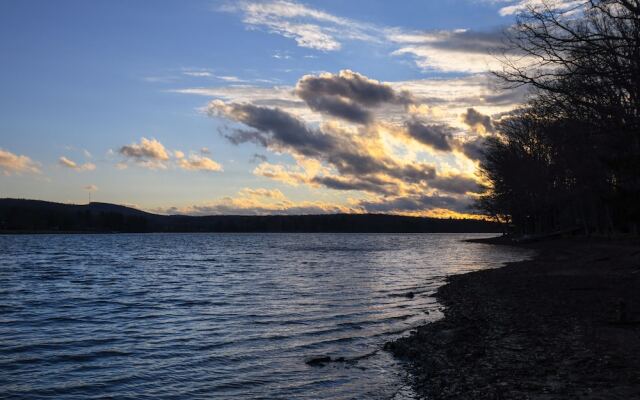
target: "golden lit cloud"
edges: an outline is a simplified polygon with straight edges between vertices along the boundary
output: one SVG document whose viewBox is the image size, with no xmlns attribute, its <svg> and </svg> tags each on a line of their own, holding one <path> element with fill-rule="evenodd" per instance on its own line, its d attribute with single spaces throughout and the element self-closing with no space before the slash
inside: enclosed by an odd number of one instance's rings
<svg viewBox="0 0 640 400">
<path fill-rule="evenodd" d="M 209 171 L 213 172 L 218 171 L 222 171 L 222 166 L 218 163 L 207 157 L 195 154 L 191 154 L 188 158 L 181 153 L 182 157 L 175 156 L 179 159 L 177 159 L 177 163 L 178 167 L 185 170 L 196 171 Z"/>
<path fill-rule="evenodd" d="M 208 103 L 207 114 L 228 123 L 220 133 L 234 145 L 250 143 L 280 155 L 286 154 L 294 159 L 295 163 L 270 163 L 265 160 L 253 169 L 253 174 L 290 185 L 324 190 L 350 192 L 358 196 L 366 194 L 374 197 L 350 207 L 365 212 L 417 213 L 443 208 L 458 214 L 471 213 L 469 199 L 480 190 L 475 171 L 483 143 L 482 136 L 493 133 L 491 114 L 509 111 L 522 99 L 522 92 L 498 92 L 491 85 L 489 78 L 482 74 L 452 79 L 438 79 L 397 82 L 381 82 L 349 70 L 301 76 L 295 87 L 261 88 L 252 94 L 252 87 L 235 88 L 199 89 L 201 94 L 207 93 L 216 98 Z M 439 33 L 429 37 L 402 37 L 407 41 L 425 41 L 437 47 L 440 40 L 449 40 L 452 51 L 471 52 L 464 40 L 473 39 L 487 48 L 495 38 L 492 33 L 485 35 L 460 31 L 455 33 Z"/>
<path fill-rule="evenodd" d="M 7 150 L 0 148 L 0 168 L 4 175 L 8 176 L 12 174 L 31 173 L 39 174 L 41 172 L 40 165 L 29 158 L 28 156 L 15 154 Z"/>
<path fill-rule="evenodd" d="M 79 164 L 71 160 L 66 157 L 62 156 L 63 157 L 60 157 L 58 161 L 59 165 L 63 166 L 63 167 L 75 170 L 80 172 L 85 171 L 92 171 L 96 168 L 95 164 L 91 163 L 89 163 Z"/>
<path fill-rule="evenodd" d="M 167 167 L 166 163 L 169 159 L 169 154 L 164 145 L 155 139 L 149 139 L 142 137 L 139 143 L 134 143 L 120 147 L 118 151 L 127 161 L 131 161 L 140 166 L 151 169 L 166 169 Z"/>
<path fill-rule="evenodd" d="M 183 151 L 177 150 L 172 152 L 166 149 L 164 145 L 155 139 L 149 139 L 142 137 L 139 143 L 133 143 L 129 145 L 123 146 L 117 152 L 124 157 L 124 161 L 115 165 L 119 169 L 126 169 L 129 161 L 139 166 L 151 169 L 166 169 L 174 166 L 181 169 L 189 171 L 207 171 L 211 172 L 222 171 L 222 165 L 203 154 L 211 154 L 207 148 L 205 152 L 201 150 L 199 154 L 192 151 L 187 157 Z"/>
<path fill-rule="evenodd" d="M 249 189 L 245 188 L 239 192 L 236 197 L 225 197 L 209 202 L 181 207 L 157 208 L 150 211 L 166 214 L 209 215 L 296 215 L 342 213 L 355 213 L 361 211 L 347 205 L 335 204 L 319 201 L 292 201 L 286 198 L 283 193 L 278 190 L 260 189 Z"/>
</svg>

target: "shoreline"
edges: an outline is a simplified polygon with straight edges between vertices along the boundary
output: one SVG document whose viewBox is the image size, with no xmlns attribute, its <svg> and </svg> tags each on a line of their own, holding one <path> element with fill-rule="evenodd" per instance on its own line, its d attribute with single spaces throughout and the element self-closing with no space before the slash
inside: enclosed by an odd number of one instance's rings
<svg viewBox="0 0 640 400">
<path fill-rule="evenodd" d="M 446 284 L 438 289 L 435 296 L 445 308 L 443 319 L 419 327 L 408 336 L 387 343 L 385 349 L 406 362 L 412 385 L 419 395 L 434 399 L 565 399 L 640 398 L 640 265 L 640 244 L 637 240 L 615 241 L 580 239 L 563 239 L 523 245 L 537 250 L 538 254 L 529 260 L 508 264 L 501 268 L 473 272 L 449 277 Z"/>
</svg>

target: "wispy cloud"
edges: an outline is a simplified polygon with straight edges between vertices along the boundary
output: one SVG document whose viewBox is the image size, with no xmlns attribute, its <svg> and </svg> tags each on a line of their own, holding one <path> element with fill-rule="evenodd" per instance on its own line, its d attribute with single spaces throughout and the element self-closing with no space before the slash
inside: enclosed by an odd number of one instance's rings
<svg viewBox="0 0 640 400">
<path fill-rule="evenodd" d="M 582 0 L 484 0 L 493 3 L 501 3 L 506 4 L 499 9 L 499 14 L 502 16 L 511 16 L 520 13 L 529 9 L 551 9 L 563 11 L 574 11 L 589 2 L 588 1 Z"/>
<path fill-rule="evenodd" d="M 500 29 L 485 31 L 473 31 L 465 29 L 430 31 L 407 30 L 403 28 L 377 25 L 339 16 L 291 0 L 275 0 L 266 2 L 248 1 L 227 4 L 221 10 L 240 14 L 246 26 L 251 29 L 261 29 L 295 40 L 298 46 L 323 51 L 339 51 L 345 41 L 358 41 L 382 45 L 390 48 L 392 56 L 410 56 L 419 68 L 426 70 L 449 72 L 478 73 L 497 68 L 501 65 L 496 55 L 508 50 L 501 40 L 502 33 Z M 525 8 L 543 2 L 549 2 L 564 6 L 578 1 L 560 0 L 521 0 L 507 3 L 500 12 L 504 15 L 520 12 Z M 273 57 L 280 58 L 288 58 L 287 53 L 277 52 Z M 486 0 L 503 3 L 510 0 Z"/>
<path fill-rule="evenodd" d="M 79 164 L 68 158 L 63 156 L 58 159 L 58 164 L 66 168 L 72 169 L 80 172 L 87 171 L 92 171 L 96 169 L 96 165 L 92 163 L 86 162 L 88 163 Z"/>
<path fill-rule="evenodd" d="M 347 40 L 374 41 L 378 40 L 374 28 L 370 25 L 350 19 L 336 16 L 321 10 L 310 7 L 296 2 L 284 0 L 277 0 L 273 1 L 259 2 L 242 1 L 230 3 L 220 8 L 224 11 L 238 13 L 242 15 L 244 23 L 251 29 L 264 29 L 271 33 L 278 34 L 296 41 L 298 46 L 323 51 L 336 51 L 342 47 L 342 41 Z"/>
<path fill-rule="evenodd" d="M 501 62 L 498 57 L 509 49 L 504 42 L 504 33 L 502 29 L 497 29 L 490 31 L 473 31 L 462 29 L 442 31 L 408 32 L 398 29 L 388 29 L 388 39 L 401 47 L 394 51 L 392 55 L 409 55 L 413 57 L 417 65 L 426 70 L 432 70 L 448 72 L 455 72 L 478 73 L 500 68 Z"/>
<path fill-rule="evenodd" d="M 240 193 L 243 197 L 266 198 L 276 200 L 286 200 L 285 195 L 278 189 L 273 189 L 255 188 L 257 189 L 249 188 L 245 188 L 240 191 Z"/>
<path fill-rule="evenodd" d="M 210 77 L 214 76 L 213 73 L 207 70 L 186 70 L 182 72 L 184 75 L 192 77 Z"/>
</svg>

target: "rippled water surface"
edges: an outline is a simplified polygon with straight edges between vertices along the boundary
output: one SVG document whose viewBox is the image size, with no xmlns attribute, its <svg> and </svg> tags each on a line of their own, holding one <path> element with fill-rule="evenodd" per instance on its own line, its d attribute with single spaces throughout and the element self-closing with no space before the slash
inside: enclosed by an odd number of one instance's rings
<svg viewBox="0 0 640 400">
<path fill-rule="evenodd" d="M 430 296 L 447 275 L 491 267 L 528 256 L 525 250 L 466 243 L 461 239 L 483 235 L 413 234 L 125 234 L 119 235 L 62 235 L 0 236 L 0 398 L 58 399 L 89 398 L 210 399 L 214 398 L 267 399 L 390 399 L 411 398 L 402 367 L 382 349 L 383 343 L 419 324 L 439 318 L 439 305 Z M 320 366 L 306 365 L 305 360 L 326 355 L 347 360 Z"/>
</svg>

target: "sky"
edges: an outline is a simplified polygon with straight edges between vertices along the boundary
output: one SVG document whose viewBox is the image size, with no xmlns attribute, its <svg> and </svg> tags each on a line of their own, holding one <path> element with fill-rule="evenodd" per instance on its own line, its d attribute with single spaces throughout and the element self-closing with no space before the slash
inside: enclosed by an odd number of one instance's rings
<svg viewBox="0 0 640 400">
<path fill-rule="evenodd" d="M 503 91 L 488 72 L 500 68 L 499 54 L 508 53 L 502 34 L 521 7 L 534 0 L 304 1 L 166 1 L 7 0 L 0 3 L 0 197 L 27 198 L 81 204 L 91 200 L 129 205 L 149 211 L 174 214 L 301 214 L 364 212 L 453 217 L 473 215 L 472 203 L 482 190 L 477 170 L 481 142 L 494 133 L 494 121 L 523 101 L 523 90 Z"/>
</svg>

